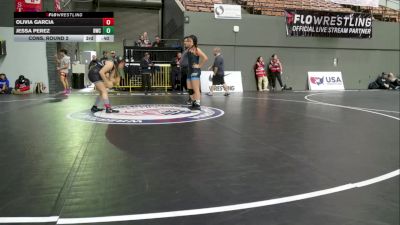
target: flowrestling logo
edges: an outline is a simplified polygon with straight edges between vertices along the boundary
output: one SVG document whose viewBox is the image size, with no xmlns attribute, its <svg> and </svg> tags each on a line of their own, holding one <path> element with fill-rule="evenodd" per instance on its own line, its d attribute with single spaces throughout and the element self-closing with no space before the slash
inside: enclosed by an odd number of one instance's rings
<svg viewBox="0 0 400 225">
<path fill-rule="evenodd" d="M 287 23 L 288 25 L 292 25 L 294 22 L 294 18 L 295 14 L 290 12 L 284 12 L 286 13 L 286 17 Z"/>
<path fill-rule="evenodd" d="M 323 11 L 301 10 L 296 10 L 286 9 L 285 11 L 287 36 L 321 37 L 350 38 L 372 38 L 372 27 L 373 19 L 371 14 L 361 13 L 353 13 L 331 12 Z"/>
<path fill-rule="evenodd" d="M 182 105 L 164 104 L 143 104 L 141 105 L 123 105 L 113 107 L 121 112 L 117 113 L 106 113 L 104 111 L 93 113 L 88 110 L 73 113 L 67 116 L 70 118 L 76 120 L 88 122 L 110 124 L 142 125 L 169 124 L 193 122 L 211 119 L 219 117 L 223 115 L 224 111 L 214 108 L 203 106 L 202 105 L 201 110 L 191 110 L 187 107 Z"/>
</svg>

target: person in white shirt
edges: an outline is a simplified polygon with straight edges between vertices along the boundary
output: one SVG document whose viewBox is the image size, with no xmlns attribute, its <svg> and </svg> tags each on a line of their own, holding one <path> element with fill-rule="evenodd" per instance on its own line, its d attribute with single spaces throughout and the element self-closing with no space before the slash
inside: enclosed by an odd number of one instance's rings
<svg viewBox="0 0 400 225">
<path fill-rule="evenodd" d="M 67 50 L 63 49 L 61 49 L 60 52 L 61 59 L 56 58 L 58 66 L 57 67 L 57 71 L 60 78 L 60 80 L 64 88 L 64 94 L 69 94 L 70 92 L 69 84 L 68 81 L 68 77 L 70 65 L 70 58 L 71 57 L 67 56 Z"/>
</svg>

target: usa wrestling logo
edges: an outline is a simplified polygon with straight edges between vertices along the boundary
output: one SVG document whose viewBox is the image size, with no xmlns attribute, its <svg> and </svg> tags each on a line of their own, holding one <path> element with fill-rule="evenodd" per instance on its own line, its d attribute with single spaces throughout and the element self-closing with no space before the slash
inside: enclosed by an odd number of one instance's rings
<svg viewBox="0 0 400 225">
<path fill-rule="evenodd" d="M 163 104 L 145 104 L 141 105 L 126 105 L 114 106 L 115 109 L 119 110 L 119 113 L 107 113 L 104 111 L 93 113 L 88 110 L 73 113 L 67 116 L 71 119 L 88 122 L 108 124 L 144 125 L 167 124 L 186 123 L 206 120 L 219 117 L 223 115 L 224 111 L 214 108 L 203 106 L 202 105 L 201 110 L 191 110 L 187 107 L 181 105 Z"/>
<path fill-rule="evenodd" d="M 312 84 L 317 84 L 318 86 L 323 84 L 324 82 L 324 77 L 310 77 L 310 79 Z"/>
</svg>

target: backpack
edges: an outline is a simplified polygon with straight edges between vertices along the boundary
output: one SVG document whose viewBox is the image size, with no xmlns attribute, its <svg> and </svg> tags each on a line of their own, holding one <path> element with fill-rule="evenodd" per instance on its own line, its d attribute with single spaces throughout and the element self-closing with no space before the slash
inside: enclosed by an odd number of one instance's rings
<svg viewBox="0 0 400 225">
<path fill-rule="evenodd" d="M 35 91 L 37 94 L 44 93 L 44 92 L 46 89 L 46 88 L 43 83 L 44 82 L 38 82 L 35 87 Z"/>
</svg>

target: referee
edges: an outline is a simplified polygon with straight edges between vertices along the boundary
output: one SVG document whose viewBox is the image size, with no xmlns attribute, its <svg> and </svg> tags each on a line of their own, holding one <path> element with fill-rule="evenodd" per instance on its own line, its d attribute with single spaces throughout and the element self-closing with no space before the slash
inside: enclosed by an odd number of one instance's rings
<svg viewBox="0 0 400 225">
<path fill-rule="evenodd" d="M 225 92 L 224 96 L 229 96 L 230 94 L 228 90 L 228 88 L 224 80 L 224 62 L 223 57 L 221 53 L 221 48 L 217 47 L 213 49 L 213 53 L 215 57 L 213 65 L 208 69 L 212 69 L 213 73 L 212 80 L 212 86 L 210 87 L 210 91 L 207 95 L 212 96 L 216 85 L 223 85 L 223 87 Z"/>
</svg>

